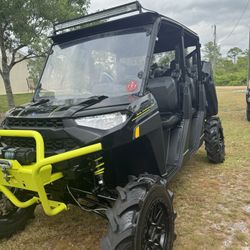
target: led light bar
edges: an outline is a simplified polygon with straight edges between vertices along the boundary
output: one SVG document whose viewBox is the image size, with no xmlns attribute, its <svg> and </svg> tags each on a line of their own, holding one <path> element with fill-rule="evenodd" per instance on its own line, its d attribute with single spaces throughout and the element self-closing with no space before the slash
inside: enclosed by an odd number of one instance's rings
<svg viewBox="0 0 250 250">
<path fill-rule="evenodd" d="M 141 12 L 142 7 L 140 3 L 137 1 L 122 5 L 116 7 L 101 11 L 88 15 L 78 18 L 63 22 L 55 24 L 54 27 L 54 31 L 55 33 L 69 28 L 75 27 L 80 25 L 102 20 L 113 17 L 137 11 Z"/>
</svg>

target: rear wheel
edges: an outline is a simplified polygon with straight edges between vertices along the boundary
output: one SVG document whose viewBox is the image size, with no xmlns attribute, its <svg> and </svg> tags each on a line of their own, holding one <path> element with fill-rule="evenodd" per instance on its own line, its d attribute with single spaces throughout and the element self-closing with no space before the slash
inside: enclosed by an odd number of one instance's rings
<svg viewBox="0 0 250 250">
<path fill-rule="evenodd" d="M 134 179 L 127 184 L 125 188 L 118 188 L 119 196 L 112 209 L 107 210 L 107 216 L 110 223 L 107 235 L 102 242 L 102 249 L 107 250 L 149 250 L 158 249 L 167 250 L 172 249 L 175 237 L 174 230 L 174 223 L 175 215 L 172 202 L 173 198 L 173 194 L 167 190 L 165 181 L 159 177 L 149 175 L 145 175 Z"/>
<path fill-rule="evenodd" d="M 24 209 L 19 208 L 13 205 L 3 194 L 4 193 L 0 193 L 0 238 L 10 237 L 13 234 L 19 231 L 24 229 L 29 219 L 34 217 L 34 213 L 35 205 L 29 207 Z M 21 200 L 27 200 L 28 198 L 26 194 L 23 191 L 17 190 L 13 193 Z"/>
<path fill-rule="evenodd" d="M 220 163 L 224 162 L 225 158 L 225 150 L 224 139 L 223 130 L 220 119 L 217 117 L 210 117 L 210 118 L 206 120 L 205 125 L 204 137 L 205 141 L 205 147 L 209 161 L 216 164 L 216 163 Z"/>
</svg>

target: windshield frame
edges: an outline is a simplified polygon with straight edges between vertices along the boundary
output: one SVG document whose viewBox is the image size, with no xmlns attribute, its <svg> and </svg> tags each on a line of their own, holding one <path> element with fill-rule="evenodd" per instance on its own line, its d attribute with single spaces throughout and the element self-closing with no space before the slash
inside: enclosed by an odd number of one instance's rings
<svg viewBox="0 0 250 250">
<path fill-rule="evenodd" d="M 145 87 L 147 80 L 149 76 L 149 70 L 151 61 L 155 43 L 159 25 L 160 18 L 159 17 L 155 23 L 131 27 L 124 29 L 119 29 L 111 31 L 98 33 L 98 34 L 87 36 L 82 36 L 81 38 L 73 39 L 69 40 L 64 43 L 53 43 L 50 48 L 49 51 L 48 55 L 46 58 L 43 69 L 40 76 L 37 86 L 35 90 L 33 98 L 33 102 L 35 102 L 41 99 L 45 98 L 49 98 L 54 99 L 50 97 L 43 97 L 39 96 L 39 92 L 41 87 L 42 87 L 41 81 L 45 70 L 47 66 L 50 56 L 53 52 L 53 47 L 56 45 L 71 43 L 77 43 L 78 40 L 82 40 L 87 41 L 96 39 L 104 37 L 108 37 L 118 33 L 122 34 L 125 33 L 130 33 L 131 30 L 131 34 L 137 30 L 138 29 L 144 29 L 148 33 L 149 39 L 147 51 L 145 57 L 144 69 L 143 72 L 141 84 L 139 91 L 136 93 L 129 93 L 126 95 L 134 95 L 143 96 L 145 91 Z"/>
</svg>

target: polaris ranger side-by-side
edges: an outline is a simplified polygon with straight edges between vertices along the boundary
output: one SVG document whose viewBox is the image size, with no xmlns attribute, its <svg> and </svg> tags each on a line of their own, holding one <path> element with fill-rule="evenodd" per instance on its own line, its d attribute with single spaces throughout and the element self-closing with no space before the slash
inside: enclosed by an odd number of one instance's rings
<svg viewBox="0 0 250 250">
<path fill-rule="evenodd" d="M 181 167 L 200 147 L 204 141 L 209 161 L 216 163 L 224 162 L 224 137 L 220 119 L 215 116 L 218 112 L 217 98 L 210 63 L 201 62 L 200 51 L 200 43 L 197 34 L 178 22 L 152 11 L 145 11 L 138 2 L 130 3 L 54 25 L 53 44 L 32 101 L 28 104 L 16 107 L 8 112 L 1 126 L 0 135 L 0 237 L 7 237 L 22 229 L 33 215 L 36 205 L 41 204 L 46 214 L 52 216 L 68 209 L 68 204 L 74 204 L 86 211 L 93 212 L 109 220 L 108 232 L 101 242 L 101 248 L 109 250 L 114 249 L 172 249 L 174 238 L 174 224 L 173 195 L 167 188 L 168 183 Z"/>
</svg>

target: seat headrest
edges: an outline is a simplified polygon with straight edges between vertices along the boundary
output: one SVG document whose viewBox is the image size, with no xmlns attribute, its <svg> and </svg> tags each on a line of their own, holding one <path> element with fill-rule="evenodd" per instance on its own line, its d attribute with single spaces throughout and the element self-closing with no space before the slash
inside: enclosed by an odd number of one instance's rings
<svg viewBox="0 0 250 250">
<path fill-rule="evenodd" d="M 151 92 L 154 96 L 158 104 L 159 110 L 161 112 L 167 113 L 170 112 L 175 112 L 178 108 L 178 96 L 177 89 L 175 81 L 172 77 L 160 77 L 158 78 L 150 79 L 148 85 L 148 87 Z"/>
</svg>

